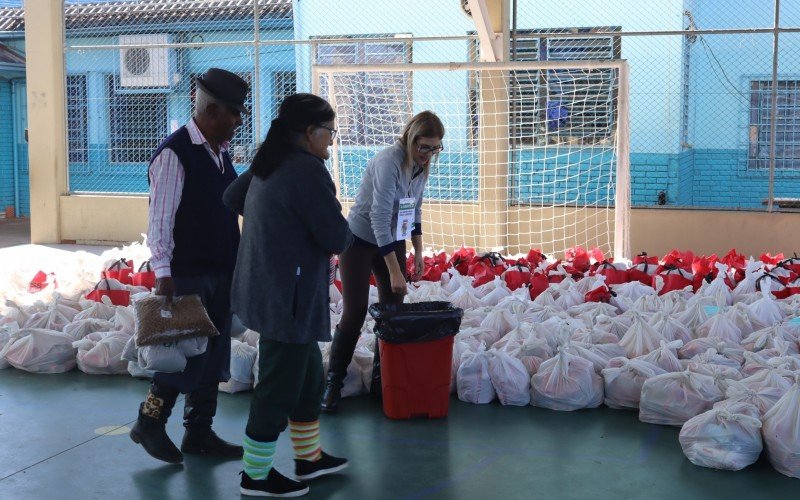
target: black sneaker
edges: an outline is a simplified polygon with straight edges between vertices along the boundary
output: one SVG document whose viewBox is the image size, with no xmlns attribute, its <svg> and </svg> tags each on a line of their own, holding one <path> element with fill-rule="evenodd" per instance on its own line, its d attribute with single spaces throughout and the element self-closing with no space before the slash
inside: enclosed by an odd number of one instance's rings
<svg viewBox="0 0 800 500">
<path fill-rule="evenodd" d="M 298 480 L 310 480 L 328 474 L 334 473 L 345 469 L 348 465 L 348 459 L 334 457 L 327 454 L 323 451 L 319 460 L 315 461 L 299 460 L 295 458 L 295 474 Z"/>
<path fill-rule="evenodd" d="M 241 476 L 240 491 L 242 495 L 252 496 L 273 497 L 297 497 L 305 495 L 309 492 L 309 488 L 306 483 L 299 481 L 295 481 L 284 476 L 273 467 L 265 480 L 256 480 L 249 477 L 247 473 L 241 472 Z"/>
</svg>

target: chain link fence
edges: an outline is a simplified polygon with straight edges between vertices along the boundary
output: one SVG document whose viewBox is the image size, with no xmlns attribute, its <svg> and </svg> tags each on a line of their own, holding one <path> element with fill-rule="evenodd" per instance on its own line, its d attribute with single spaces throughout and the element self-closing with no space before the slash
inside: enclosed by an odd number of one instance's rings
<svg viewBox="0 0 800 500">
<path fill-rule="evenodd" d="M 240 129 L 231 151 L 238 169 L 245 169 L 284 96 L 311 89 L 311 65 L 325 63 L 348 64 L 476 61 L 479 57 L 475 23 L 462 11 L 461 0 L 391 2 L 384 0 L 183 0 L 66 1 L 64 5 L 70 192 L 146 193 L 146 165 L 159 140 L 191 118 L 193 78 L 212 66 L 233 70 L 251 82 L 253 115 Z M 768 0 L 665 0 L 660 2 L 576 0 L 567 7 L 537 0 L 512 0 L 510 59 L 521 61 L 627 59 L 630 66 L 631 185 L 633 207 L 663 206 L 784 211 L 800 204 L 800 42 L 800 3 Z M 529 86 L 538 97 L 525 102 L 526 83 L 520 87 L 520 110 L 510 110 L 512 136 L 525 132 L 524 123 L 515 123 L 518 117 L 535 115 L 545 123 L 556 99 L 558 79 L 543 77 Z M 20 1 L 0 0 L 0 43 L 20 46 L 23 37 Z M 411 75 L 403 90 L 411 104 L 431 84 L 422 75 Z M 397 82 L 377 82 L 377 90 L 395 91 Z M 576 128 L 565 115 L 564 127 Z M 369 112 L 368 96 L 361 107 Z"/>
</svg>

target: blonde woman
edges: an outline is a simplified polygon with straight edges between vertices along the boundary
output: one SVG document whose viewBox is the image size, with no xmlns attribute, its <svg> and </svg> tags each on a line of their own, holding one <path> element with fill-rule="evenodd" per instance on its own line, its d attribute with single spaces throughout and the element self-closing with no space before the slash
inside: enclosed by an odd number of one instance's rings
<svg viewBox="0 0 800 500">
<path fill-rule="evenodd" d="M 423 273 L 421 216 L 424 189 L 427 182 L 432 158 L 441 152 L 445 129 L 437 115 L 430 111 L 424 111 L 411 118 L 398 141 L 393 145 L 381 151 L 369 161 L 348 220 L 354 239 L 354 244 L 340 256 L 340 268 L 344 305 L 343 315 L 336 329 L 330 353 L 330 360 L 322 406 L 323 411 L 334 412 L 338 409 L 341 390 L 367 312 L 370 282 L 370 275 L 375 274 L 380 303 L 402 303 L 406 292 L 405 260 L 406 240 L 411 238 L 415 253 L 414 279 L 419 279 Z"/>
</svg>

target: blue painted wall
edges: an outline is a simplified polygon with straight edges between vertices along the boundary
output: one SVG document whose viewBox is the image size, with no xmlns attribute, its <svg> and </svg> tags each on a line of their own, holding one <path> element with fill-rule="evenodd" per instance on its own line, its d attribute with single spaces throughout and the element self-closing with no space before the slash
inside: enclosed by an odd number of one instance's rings
<svg viewBox="0 0 800 500">
<path fill-rule="evenodd" d="M 631 70 L 631 169 L 633 205 L 654 206 L 663 191 L 669 205 L 760 209 L 767 194 L 767 172 L 747 169 L 747 97 L 750 78 L 768 77 L 771 71 L 771 35 L 706 36 L 706 43 L 737 90 L 732 90 L 706 49 L 697 42 L 686 48 L 682 36 L 629 37 L 622 40 L 622 57 L 629 61 Z M 699 28 L 769 27 L 773 17 L 771 3 L 763 0 L 660 0 L 654 3 L 637 0 L 572 0 L 568 9 L 544 0 L 520 1 L 518 29 L 619 26 L 625 31 L 678 30 L 687 25 L 684 10 L 691 11 Z M 268 36 L 304 40 L 320 36 L 386 34 L 411 34 L 415 36 L 463 35 L 475 28 L 470 20 L 456 12 L 450 2 L 406 0 L 401 7 L 387 0 L 347 0 L 332 9 L 330 0 L 294 0 L 294 29 L 265 31 Z M 71 164 L 71 188 L 142 192 L 146 191 L 145 165 L 109 163 L 107 93 L 105 75 L 117 71 L 118 51 L 68 51 L 67 72 L 87 75 L 89 83 L 89 164 Z M 444 152 L 429 184 L 429 197 L 447 200 L 476 200 L 477 176 L 473 151 L 468 148 L 467 114 L 458 107 L 466 98 L 466 80 L 460 76 L 416 74 L 412 85 L 415 99 L 439 103 L 439 113 L 450 118 Z M 566 147 L 557 152 L 547 149 L 522 152 L 513 164 L 510 199 L 526 203 L 573 201 L 581 185 L 578 202 L 589 203 L 605 179 L 593 179 L 590 173 L 602 154 L 591 157 L 575 167 L 582 177 L 564 183 L 561 198 L 555 200 L 544 172 L 571 156 Z M 168 99 L 168 121 L 186 122 L 190 113 L 186 97 L 189 73 L 201 72 L 211 64 L 236 71 L 252 68 L 253 56 L 250 48 L 227 47 L 184 51 L 185 67 L 179 69 L 182 79 Z M 263 47 L 261 55 L 262 136 L 267 130 L 273 108 L 271 71 L 297 69 L 300 90 L 310 90 L 311 47 L 307 45 Z M 465 41 L 415 42 L 412 62 L 464 61 L 469 58 Z M 343 194 L 353 195 L 369 154 L 347 150 L 343 159 Z M 800 75 L 800 41 L 800 34 L 782 35 L 781 75 Z M 800 197 L 800 183 L 794 178 L 799 172 L 777 172 L 775 188 L 776 197 Z M 800 26 L 800 9 L 786 4 L 782 18 L 784 26 Z M 687 145 L 682 145 L 684 82 L 688 84 Z M 207 42 L 242 38 L 242 32 L 221 32 L 203 35 Z M 70 38 L 69 43 L 94 44 L 116 43 L 115 37 Z M 689 51 L 690 73 L 683 72 L 685 50 Z M 0 123 L 0 145 L 6 140 Z M 23 48 L 21 39 L 8 44 Z M 0 193 L 6 192 L 4 180 Z"/>
</svg>

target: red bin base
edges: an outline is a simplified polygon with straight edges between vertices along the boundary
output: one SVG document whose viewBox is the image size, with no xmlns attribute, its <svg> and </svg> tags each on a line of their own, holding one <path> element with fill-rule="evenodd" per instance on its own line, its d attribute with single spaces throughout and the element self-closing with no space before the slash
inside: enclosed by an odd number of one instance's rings
<svg viewBox="0 0 800 500">
<path fill-rule="evenodd" d="M 434 418 L 447 417 L 449 405 L 452 352 L 454 340 L 453 335 L 434 341 L 402 344 L 380 342 L 382 399 L 384 412 L 387 417 L 393 419 L 407 419 L 415 417 Z"/>
</svg>

